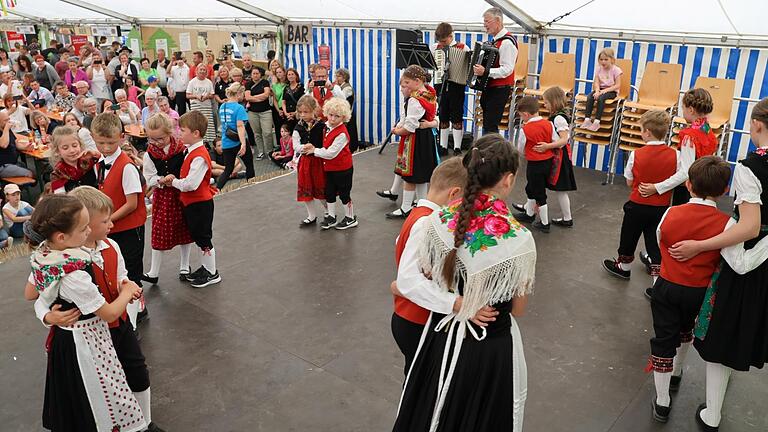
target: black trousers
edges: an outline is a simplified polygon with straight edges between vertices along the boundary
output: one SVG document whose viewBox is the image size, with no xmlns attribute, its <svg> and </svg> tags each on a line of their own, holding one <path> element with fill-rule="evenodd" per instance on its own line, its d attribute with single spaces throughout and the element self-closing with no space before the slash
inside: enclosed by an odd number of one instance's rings
<svg viewBox="0 0 768 432">
<path fill-rule="evenodd" d="M 188 205 L 183 208 L 183 215 L 188 227 L 191 236 L 197 246 L 204 250 L 209 250 L 213 248 L 212 239 L 212 228 L 214 213 L 214 202 L 212 198 L 211 200 L 197 202 Z"/>
<path fill-rule="evenodd" d="M 460 126 L 453 128 L 460 129 L 463 123 L 464 102 L 465 96 L 465 85 L 453 83 L 448 81 L 443 83 L 438 93 L 440 96 L 439 110 L 440 120 L 440 127 L 443 129 L 448 127 L 449 122 L 455 126 Z"/>
<path fill-rule="evenodd" d="M 331 204 L 336 202 L 336 196 L 338 195 L 341 201 L 345 205 L 351 201 L 351 195 L 353 176 L 353 168 L 343 171 L 325 171 L 326 179 L 325 195 L 327 203 Z"/>
<path fill-rule="evenodd" d="M 222 153 L 224 160 L 224 171 L 218 178 L 216 184 L 217 188 L 222 189 L 229 179 L 234 169 L 240 148 L 240 146 L 230 148 L 224 149 L 223 148 Z M 253 157 L 253 153 L 250 145 L 246 144 L 245 154 L 241 158 L 246 169 L 246 178 L 249 179 L 255 177 L 255 173 Z"/>
<path fill-rule="evenodd" d="M 274 157 L 272 153 L 270 153 L 269 156 L 270 160 L 274 163 L 280 168 L 284 168 L 286 163 L 290 162 L 293 158 L 292 156 L 278 157 Z"/>
<path fill-rule="evenodd" d="M 482 93 L 480 101 L 483 112 L 483 134 L 498 133 L 500 124 L 505 106 L 509 98 L 511 90 L 511 86 L 502 86 L 498 87 L 487 87 Z"/>
<path fill-rule="evenodd" d="M 667 208 L 666 206 L 654 206 L 639 204 L 628 200 L 623 207 L 624 211 L 624 215 L 621 228 L 620 243 L 618 250 L 618 256 L 633 257 L 641 234 L 644 238 L 646 249 L 653 265 L 661 265 L 661 257 L 656 235 L 656 230 Z"/>
<path fill-rule="evenodd" d="M 693 341 L 692 331 L 706 292 L 706 287 L 689 287 L 676 284 L 659 277 L 655 283 L 651 300 L 651 307 L 655 336 L 650 339 L 652 362 L 659 372 L 668 372 L 669 360 L 675 357 L 677 348 L 683 343 Z"/>
<path fill-rule="evenodd" d="M 406 377 L 415 356 L 424 326 L 407 320 L 394 313 L 393 312 L 391 320 L 391 330 L 396 343 L 405 358 L 404 373 Z"/>
<path fill-rule="evenodd" d="M 109 238 L 117 242 L 121 250 L 124 260 L 129 279 L 138 285 L 142 286 L 141 278 L 143 273 L 143 262 L 145 238 L 145 227 L 142 225 L 138 227 L 119 232 L 113 232 L 108 235 Z M 141 201 L 138 205 L 145 205 Z"/>
<path fill-rule="evenodd" d="M 187 112 L 187 100 L 185 92 L 176 92 L 173 100 L 175 109 L 180 116 Z"/>
<path fill-rule="evenodd" d="M 130 322 L 120 319 L 120 326 L 110 329 L 111 336 L 116 353 L 125 373 L 128 385 L 132 392 L 136 393 L 144 391 L 150 387 L 149 375 L 145 358 L 142 352 L 137 339 Z"/>
<path fill-rule="evenodd" d="M 617 94 L 614 90 L 613 92 L 610 92 L 602 94 L 597 98 L 597 110 L 595 114 L 594 119 L 600 120 L 602 118 L 605 106 L 606 100 L 612 99 L 616 98 Z M 595 99 L 593 93 L 589 93 L 587 96 L 585 111 L 585 117 L 590 118 L 594 107 Z"/>
<path fill-rule="evenodd" d="M 527 198 L 536 200 L 537 205 L 542 206 L 547 204 L 547 196 L 546 192 L 547 182 L 550 174 L 552 163 L 552 159 L 549 159 L 541 161 L 527 161 L 526 176 L 527 183 L 525 187 Z"/>
</svg>

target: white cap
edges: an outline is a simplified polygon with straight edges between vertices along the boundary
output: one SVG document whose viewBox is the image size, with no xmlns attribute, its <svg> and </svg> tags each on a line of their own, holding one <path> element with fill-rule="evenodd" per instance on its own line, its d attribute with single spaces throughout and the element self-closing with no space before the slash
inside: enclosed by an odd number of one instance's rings
<svg viewBox="0 0 768 432">
<path fill-rule="evenodd" d="M 20 192 L 20 189 L 18 185 L 14 184 L 9 184 L 4 187 L 4 193 L 7 194 L 11 194 L 15 193 Z"/>
</svg>

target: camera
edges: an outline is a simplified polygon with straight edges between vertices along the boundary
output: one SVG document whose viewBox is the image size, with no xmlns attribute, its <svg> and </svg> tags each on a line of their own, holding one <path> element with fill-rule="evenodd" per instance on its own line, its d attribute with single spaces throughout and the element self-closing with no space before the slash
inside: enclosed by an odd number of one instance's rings
<svg viewBox="0 0 768 432">
<path fill-rule="evenodd" d="M 15 95 L 14 97 L 13 95 L 13 100 L 16 101 L 22 100 L 23 98 L 23 96 L 21 95 Z"/>
<path fill-rule="evenodd" d="M 313 82 L 316 87 L 324 87 L 326 85 L 326 81 L 324 80 L 317 80 Z"/>
<path fill-rule="evenodd" d="M 94 60 L 94 64 L 102 64 L 102 61 L 100 60 Z"/>
<path fill-rule="evenodd" d="M 117 111 L 120 110 L 121 107 L 119 103 L 113 103 L 111 107 L 111 108 L 113 111 Z"/>
</svg>

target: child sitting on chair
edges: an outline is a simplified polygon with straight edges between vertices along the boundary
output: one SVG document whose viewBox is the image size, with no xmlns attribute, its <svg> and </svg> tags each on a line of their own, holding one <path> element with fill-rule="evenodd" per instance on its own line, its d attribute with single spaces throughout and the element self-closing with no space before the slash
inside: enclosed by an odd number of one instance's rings
<svg viewBox="0 0 768 432">
<path fill-rule="evenodd" d="M 604 48 L 600 53 L 598 58 L 600 67 L 595 73 L 595 78 L 593 86 L 593 92 L 588 94 L 586 103 L 585 114 L 585 120 L 582 124 L 580 128 L 597 132 L 600 128 L 600 121 L 602 117 L 606 101 L 617 97 L 617 92 L 621 87 L 623 71 L 619 67 L 615 65 L 616 58 L 612 48 Z M 597 109 L 593 120 L 592 115 L 595 99 L 597 99 Z"/>
</svg>

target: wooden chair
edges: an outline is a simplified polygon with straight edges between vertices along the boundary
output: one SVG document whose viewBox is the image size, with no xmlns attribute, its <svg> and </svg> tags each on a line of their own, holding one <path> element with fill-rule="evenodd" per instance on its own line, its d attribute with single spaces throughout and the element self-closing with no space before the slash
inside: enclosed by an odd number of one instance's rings
<svg viewBox="0 0 768 432">
<path fill-rule="evenodd" d="M 538 89 L 525 89 L 523 93 L 526 95 L 541 97 L 546 90 L 551 87 L 558 86 L 564 90 L 566 94 L 572 93 L 575 86 L 575 73 L 576 63 L 574 54 L 551 53 L 547 53 L 544 58 L 544 62 L 542 66 L 541 73 L 538 80 L 539 84 Z M 541 115 L 545 117 L 550 114 L 542 108 Z"/>
<path fill-rule="evenodd" d="M 719 144 L 716 154 L 722 156 L 726 156 L 728 149 L 728 141 L 730 130 L 730 120 L 732 112 L 733 102 L 733 97 L 735 89 L 735 80 L 703 77 L 701 76 L 696 79 L 695 88 L 702 88 L 707 90 L 711 94 L 713 101 L 713 112 L 709 114 L 708 119 L 712 130 L 718 139 Z M 678 135 L 679 131 L 688 125 L 683 117 L 674 117 L 673 124 L 671 142 L 676 145 L 680 143 Z"/>
</svg>

